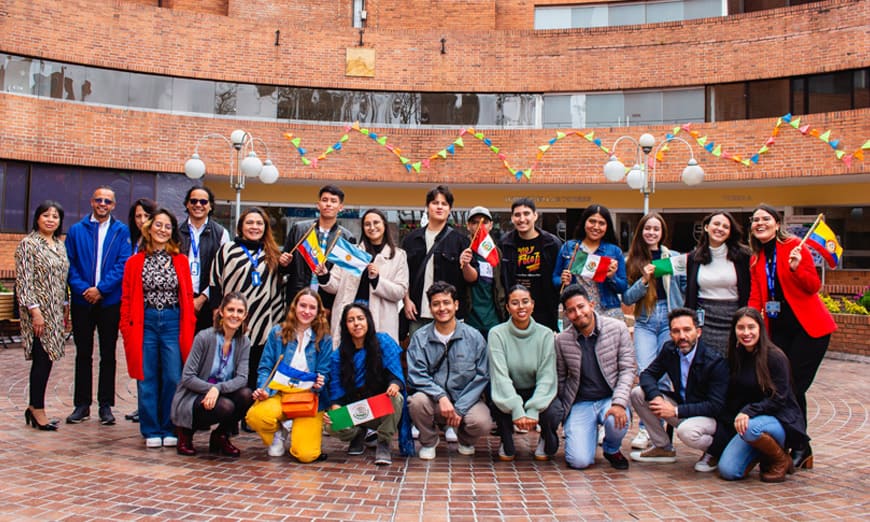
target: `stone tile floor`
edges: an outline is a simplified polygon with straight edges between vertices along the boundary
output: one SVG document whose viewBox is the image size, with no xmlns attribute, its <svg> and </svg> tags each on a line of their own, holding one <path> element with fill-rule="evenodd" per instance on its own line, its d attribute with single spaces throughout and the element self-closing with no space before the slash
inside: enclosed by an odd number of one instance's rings
<svg viewBox="0 0 870 522">
<path fill-rule="evenodd" d="M 423 520 L 427 522 L 489 520 L 870 520 L 870 444 L 867 399 L 868 362 L 825 359 L 810 395 L 810 432 L 816 457 L 815 469 L 794 474 L 783 484 L 762 484 L 756 470 L 750 479 L 735 484 L 691 470 L 698 453 L 679 445 L 677 464 L 633 464 L 628 472 L 615 471 L 602 461 L 584 472 L 566 468 L 560 451 L 557 461 L 540 463 L 530 458 L 538 435 L 518 435 L 519 458 L 510 464 L 494 460 L 499 444 L 494 436 L 479 442 L 474 458 L 462 457 L 444 442 L 438 448 L 438 458 L 431 462 L 395 457 L 391 467 L 375 467 L 371 449 L 362 457 L 347 457 L 344 445 L 332 438 L 323 439 L 328 461 L 307 465 L 296 464 L 290 457 L 268 458 L 257 436 L 245 433 L 233 440 L 244 452 L 239 460 L 208 455 L 206 433 L 195 437 L 201 455 L 190 458 L 178 456 L 173 449 L 146 450 L 136 425 L 122 418 L 136 407 L 134 383 L 127 378 L 120 351 L 116 426 L 100 426 L 95 416 L 81 425 L 61 424 L 58 432 L 40 432 L 24 425 L 29 363 L 25 362 L 20 347 L 0 351 L 0 520 L 204 520 Z M 46 398 L 49 416 L 63 418 L 71 412 L 73 347 L 68 345 L 67 356 L 55 365 Z M 636 424 L 625 441 L 624 452 L 636 430 Z"/>
</svg>

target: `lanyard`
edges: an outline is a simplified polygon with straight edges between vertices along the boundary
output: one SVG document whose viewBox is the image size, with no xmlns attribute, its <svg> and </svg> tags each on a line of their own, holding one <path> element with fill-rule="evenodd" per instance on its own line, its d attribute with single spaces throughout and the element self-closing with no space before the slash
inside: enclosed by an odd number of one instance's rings
<svg viewBox="0 0 870 522">
<path fill-rule="evenodd" d="M 199 247 L 197 243 L 197 240 L 194 227 L 190 224 L 188 224 L 190 233 L 190 245 L 192 254 L 194 259 L 199 259 Z M 256 269 L 256 263 L 255 266 Z"/>
<path fill-rule="evenodd" d="M 257 251 L 256 256 L 252 256 L 249 250 L 245 245 L 239 244 L 251 262 L 253 269 L 251 273 L 251 278 L 252 286 L 256 287 L 260 286 L 261 282 L 261 276 L 257 269 L 258 263 L 258 259 L 262 251 L 262 246 Z"/>
<path fill-rule="evenodd" d="M 766 261 L 766 273 L 768 289 L 768 301 L 775 301 L 775 291 L 776 269 L 776 248 L 774 247 L 771 259 Z"/>
</svg>

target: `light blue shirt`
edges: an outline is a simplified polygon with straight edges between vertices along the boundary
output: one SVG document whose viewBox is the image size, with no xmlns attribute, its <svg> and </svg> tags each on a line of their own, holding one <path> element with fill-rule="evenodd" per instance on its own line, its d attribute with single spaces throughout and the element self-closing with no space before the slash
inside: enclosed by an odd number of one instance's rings
<svg viewBox="0 0 870 522">
<path fill-rule="evenodd" d="M 697 350 L 697 343 L 687 355 L 680 352 L 681 376 L 681 387 L 680 394 L 683 401 L 686 399 L 686 392 L 687 380 L 690 368 Z"/>
</svg>

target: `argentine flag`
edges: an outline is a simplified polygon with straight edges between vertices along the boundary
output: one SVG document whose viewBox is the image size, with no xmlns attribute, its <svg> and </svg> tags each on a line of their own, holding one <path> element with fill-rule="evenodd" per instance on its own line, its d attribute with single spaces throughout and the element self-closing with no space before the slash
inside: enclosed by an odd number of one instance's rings
<svg viewBox="0 0 870 522">
<path fill-rule="evenodd" d="M 355 246 L 342 237 L 338 237 L 333 247 L 327 255 L 327 259 L 337 265 L 349 272 L 357 276 L 361 276 L 367 265 L 371 263 L 372 255 Z"/>
</svg>

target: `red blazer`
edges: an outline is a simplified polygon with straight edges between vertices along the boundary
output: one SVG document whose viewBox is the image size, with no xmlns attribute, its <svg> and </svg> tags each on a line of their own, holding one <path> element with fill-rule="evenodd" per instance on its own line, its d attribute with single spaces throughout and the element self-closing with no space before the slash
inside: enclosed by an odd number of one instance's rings
<svg viewBox="0 0 870 522">
<path fill-rule="evenodd" d="M 836 325 L 831 315 L 817 294 L 822 286 L 809 249 L 803 245 L 801 261 L 796 271 L 791 271 L 788 261 L 790 252 L 801 243 L 799 239 L 792 237 L 783 242 L 776 241 L 776 272 L 784 297 L 800 324 L 811 337 L 818 338 L 829 334 L 836 330 Z M 768 290 L 764 250 L 753 256 L 750 264 L 751 278 L 751 291 L 748 305 L 764 313 L 765 308 L 764 304 L 768 299 Z M 769 328 L 769 323 L 765 315 L 765 320 Z"/>
<path fill-rule="evenodd" d="M 144 252 L 139 252 L 128 259 L 125 265 L 122 287 L 122 293 L 120 313 L 120 332 L 123 338 L 128 371 L 130 378 L 144 380 L 142 353 L 144 322 L 144 297 L 142 283 L 142 275 L 145 257 Z M 172 255 L 172 261 L 177 275 L 179 288 L 179 343 L 183 364 L 186 360 L 194 338 L 196 318 L 193 302 L 193 291 L 188 259 L 184 254 Z"/>
</svg>

